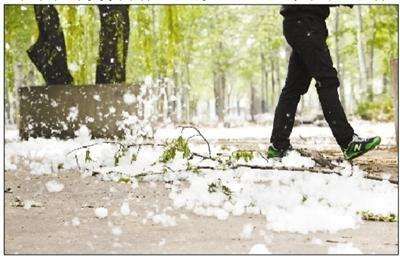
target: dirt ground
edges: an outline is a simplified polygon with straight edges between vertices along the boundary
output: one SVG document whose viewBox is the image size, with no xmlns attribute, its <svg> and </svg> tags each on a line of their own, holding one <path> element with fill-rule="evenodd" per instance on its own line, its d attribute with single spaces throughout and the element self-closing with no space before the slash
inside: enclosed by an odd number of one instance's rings
<svg viewBox="0 0 400 256">
<path fill-rule="evenodd" d="M 398 223 L 368 222 L 361 224 L 359 228 L 354 230 L 344 230 L 333 234 L 321 232 L 305 235 L 282 232 L 273 232 L 265 229 L 266 221 L 263 216 L 245 215 L 238 217 L 230 217 L 224 221 L 209 217 L 201 217 L 184 210 L 167 211 L 169 215 L 175 216 L 177 225 L 172 227 L 164 227 L 149 220 L 145 224 L 143 221 L 148 211 L 154 211 L 156 204 L 161 210 L 169 206 L 168 191 L 163 184 L 140 183 L 134 192 L 128 184 L 101 181 L 98 177 L 83 177 L 79 172 L 62 172 L 58 174 L 43 176 L 32 176 L 27 171 L 5 172 L 5 253 L 10 254 L 45 253 L 49 254 L 62 253 L 66 254 L 71 253 L 174 253 L 178 254 L 195 253 L 247 253 L 254 244 L 265 243 L 271 253 L 316 253 L 320 254 L 327 253 L 329 247 L 334 246 L 338 243 L 350 242 L 364 253 L 398 254 Z M 59 193 L 49 193 L 44 186 L 46 182 L 55 178 L 66 186 Z M 42 207 L 33 207 L 29 209 L 10 205 L 18 197 L 22 200 L 32 200 L 42 204 Z M 239 236 L 245 223 L 250 223 L 256 227 L 250 240 L 244 240 Z M 119 209 L 122 202 L 128 198 L 132 210 L 136 211 L 137 215 L 122 216 Z M 108 217 L 104 219 L 95 218 L 94 208 L 101 206 L 107 207 L 109 212 Z M 112 234 L 112 228 L 116 226 L 122 228 L 122 234 L 118 235 Z M 77 216 L 81 223 L 74 227 L 71 220 Z M 321 239 L 321 244 L 312 243 L 313 238 Z M 187 218 L 181 218 L 180 214 L 185 214 Z M 259 232 L 266 232 L 266 237 Z"/>
</svg>

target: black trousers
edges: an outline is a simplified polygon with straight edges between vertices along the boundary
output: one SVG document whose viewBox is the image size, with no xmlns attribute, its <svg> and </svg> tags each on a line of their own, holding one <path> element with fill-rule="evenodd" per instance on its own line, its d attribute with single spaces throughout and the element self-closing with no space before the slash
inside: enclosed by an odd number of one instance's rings
<svg viewBox="0 0 400 256">
<path fill-rule="evenodd" d="M 328 34 L 325 21 L 314 17 L 300 17 L 296 18 L 285 18 L 283 22 L 283 29 L 284 35 L 287 41 L 292 48 L 285 85 L 281 93 L 275 112 L 271 142 L 275 148 L 282 149 L 287 149 L 290 145 L 289 137 L 292 131 L 297 107 L 301 96 L 307 92 L 312 78 L 316 79 L 316 87 L 324 115 L 338 144 L 343 148 L 347 147 L 353 136 L 354 130 L 348 122 L 339 98 L 338 91 L 339 81 L 337 76 L 337 72 L 334 67 L 326 41 Z"/>
</svg>

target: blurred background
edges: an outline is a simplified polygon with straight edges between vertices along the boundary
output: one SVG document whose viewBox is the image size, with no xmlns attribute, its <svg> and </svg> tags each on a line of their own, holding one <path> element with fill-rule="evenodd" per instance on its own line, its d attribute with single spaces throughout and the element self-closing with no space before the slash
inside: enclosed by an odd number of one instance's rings
<svg viewBox="0 0 400 256">
<path fill-rule="evenodd" d="M 291 50 L 282 34 L 282 18 L 279 13 L 280 5 L 260 6 L 193 6 L 189 5 L 129 6 L 130 29 L 126 67 L 126 84 L 140 84 L 147 80 L 154 81 L 158 80 L 169 81 L 166 90 L 166 104 L 161 104 L 159 111 L 164 113 L 161 122 L 208 124 L 223 123 L 226 127 L 251 122 L 263 122 L 271 120 L 287 71 L 288 58 Z M 394 119 L 393 90 L 390 61 L 398 56 L 398 7 L 389 5 L 360 6 L 332 8 L 327 24 L 330 35 L 328 43 L 335 66 L 339 72 L 341 81 L 340 96 L 346 111 L 352 118 L 379 121 L 390 121 Z M 18 113 L 17 88 L 27 86 L 40 86 L 45 84 L 41 75 L 30 60 L 26 52 L 37 40 L 38 30 L 33 5 L 7 5 L 5 9 L 5 110 L 6 124 L 15 124 Z M 95 83 L 99 41 L 100 20 L 97 5 L 63 5 L 56 7 L 65 39 L 68 65 L 76 86 L 83 86 Z M 308 94 L 303 97 L 298 110 L 298 120 L 313 120 L 322 113 L 317 98 L 313 80 Z"/>
</svg>

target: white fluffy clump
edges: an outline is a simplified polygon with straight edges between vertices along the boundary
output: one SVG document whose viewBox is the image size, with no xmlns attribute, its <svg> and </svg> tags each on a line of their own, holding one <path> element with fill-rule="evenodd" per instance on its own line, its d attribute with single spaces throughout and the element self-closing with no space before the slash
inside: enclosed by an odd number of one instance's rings
<svg viewBox="0 0 400 256">
<path fill-rule="evenodd" d="M 135 95 L 134 95 L 129 92 L 125 93 L 123 96 L 123 100 L 125 104 L 130 105 L 136 102 L 136 99 Z"/>
<path fill-rule="evenodd" d="M 157 224 L 161 224 L 162 226 L 167 227 L 176 226 L 176 222 L 174 217 L 172 216 L 170 216 L 165 213 L 160 213 L 162 214 L 156 214 L 151 217 L 152 221 Z"/>
<path fill-rule="evenodd" d="M 292 150 L 294 151 L 289 151 L 288 155 L 282 158 L 282 165 L 286 167 L 298 167 L 296 168 L 305 167 L 313 167 L 315 166 L 315 162 L 310 158 L 301 156 L 299 152 Z"/>
<path fill-rule="evenodd" d="M 123 202 L 120 208 L 120 210 L 121 214 L 125 216 L 129 215 L 131 211 L 130 210 L 129 203 L 127 202 Z"/>
<path fill-rule="evenodd" d="M 311 239 L 311 244 L 320 245 L 322 244 L 322 241 L 319 239 L 314 237 L 314 238 Z"/>
<path fill-rule="evenodd" d="M 120 236 L 122 233 L 122 229 L 120 227 L 116 226 L 112 228 L 112 234 L 116 236 Z"/>
<path fill-rule="evenodd" d="M 271 253 L 266 247 L 264 244 L 255 244 L 250 250 L 248 254 L 271 254 Z"/>
<path fill-rule="evenodd" d="M 77 106 L 74 106 L 70 108 L 69 111 L 67 118 L 68 121 L 71 122 L 76 121 L 79 114 L 79 110 Z"/>
<path fill-rule="evenodd" d="M 284 231 L 295 232 L 305 234 L 322 230 L 327 230 L 331 232 L 335 232 L 342 229 L 349 229 L 347 228 L 355 229 L 361 221 L 360 217 L 354 214 L 351 214 L 342 209 L 332 208 L 316 204 L 312 206 L 299 205 L 299 206 L 288 210 L 284 210 L 276 208 L 267 211 L 266 215 L 269 222 L 266 228 L 276 231 Z"/>
<path fill-rule="evenodd" d="M 72 225 L 75 226 L 79 226 L 80 225 L 80 221 L 78 217 L 74 217 L 71 221 Z"/>
<path fill-rule="evenodd" d="M 166 239 L 164 238 L 162 238 L 159 243 L 158 245 L 161 246 L 165 245 L 166 241 Z"/>
<path fill-rule="evenodd" d="M 251 238 L 252 233 L 254 229 L 253 225 L 251 223 L 247 223 L 249 224 L 244 225 L 241 233 L 240 236 L 242 239 L 246 239 L 247 240 Z"/>
<path fill-rule="evenodd" d="M 354 247 L 352 243 L 340 243 L 335 246 L 329 247 L 328 250 L 328 254 L 362 254 L 361 250 L 357 249 L 359 248 Z"/>
<path fill-rule="evenodd" d="M 107 217 L 108 215 L 108 209 L 103 207 L 100 207 L 95 209 L 95 214 L 97 218 L 102 219 Z"/>
<path fill-rule="evenodd" d="M 75 141 L 81 144 L 86 144 L 90 142 L 91 138 L 91 133 L 87 126 L 83 125 L 75 132 L 76 137 L 77 136 L 75 139 Z"/>
<path fill-rule="evenodd" d="M 63 190 L 64 189 L 64 185 L 55 180 L 50 180 L 52 181 L 48 181 L 45 185 L 49 193 L 50 192 L 59 192 Z"/>
<path fill-rule="evenodd" d="M 345 177 L 336 175 L 310 174 L 306 172 L 296 173 L 288 171 L 266 172 L 259 171 L 255 172 L 247 168 L 239 168 L 234 171 L 229 170 L 221 171 L 204 171 L 199 175 L 188 175 L 189 186 L 173 185 L 169 197 L 173 200 L 174 208 L 184 208 L 202 216 L 214 216 L 220 219 L 226 219 L 230 214 L 237 216 L 244 214 L 261 214 L 266 216 L 267 222 L 267 229 L 275 231 L 286 231 L 306 234 L 310 232 L 324 231 L 333 232 L 347 228 L 356 229 L 362 221 L 357 212 L 364 210 L 379 214 L 395 213 L 397 208 L 397 188 L 388 182 L 379 182 L 364 179 L 355 169 L 351 177 Z M 211 183 L 218 184 L 215 190 L 210 193 L 209 189 Z M 230 195 L 224 194 L 221 186 L 228 188 Z"/>
</svg>

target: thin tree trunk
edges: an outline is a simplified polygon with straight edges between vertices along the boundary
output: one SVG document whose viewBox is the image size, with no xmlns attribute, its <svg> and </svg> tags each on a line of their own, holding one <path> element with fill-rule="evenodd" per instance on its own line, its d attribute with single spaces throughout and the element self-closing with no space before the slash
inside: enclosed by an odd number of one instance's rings
<svg viewBox="0 0 400 256">
<path fill-rule="evenodd" d="M 339 45 L 339 35 L 338 37 L 340 18 L 340 13 L 338 8 L 336 8 L 335 13 L 335 52 L 336 68 L 337 68 L 340 85 L 339 91 L 340 93 L 340 97 L 344 110 L 346 110 L 346 100 L 344 87 L 343 82 L 343 76 L 341 68 L 340 56 Z"/>
<path fill-rule="evenodd" d="M 369 66 L 367 75 L 368 83 L 368 96 L 372 101 L 374 94 L 373 86 L 374 72 L 374 43 L 376 35 L 375 25 L 375 21 L 373 18 L 372 23 L 373 23 L 372 27 L 373 31 L 372 36 L 370 47 L 369 56 Z M 369 10 L 371 10 L 371 6 L 369 6 Z"/>
<path fill-rule="evenodd" d="M 275 90 L 276 92 L 275 83 L 275 66 L 274 61 L 272 57 L 273 56 L 270 56 L 271 64 L 271 96 L 271 108 L 269 109 L 273 109 L 275 104 Z"/>
<path fill-rule="evenodd" d="M 151 8 L 152 22 L 152 51 L 153 55 L 152 62 L 153 70 L 152 74 L 153 80 L 159 77 L 160 75 L 159 66 L 157 62 L 158 58 L 157 36 L 155 23 L 156 21 L 156 17 L 155 12 L 153 4 L 150 8 Z"/>
<path fill-rule="evenodd" d="M 386 94 L 388 90 L 387 91 L 388 83 L 387 73 L 384 73 L 382 76 L 382 87 L 383 85 L 382 92 L 384 94 Z"/>
<path fill-rule="evenodd" d="M 73 79 L 68 69 L 67 62 L 67 56 L 64 35 L 61 27 L 57 9 L 52 5 L 34 5 L 35 16 L 39 30 L 39 37 L 35 44 L 29 48 L 27 52 L 29 57 L 39 71 L 42 75 L 47 85 L 64 85 L 73 83 Z"/>
<path fill-rule="evenodd" d="M 277 81 L 278 89 L 277 91 L 281 91 L 280 90 L 282 86 L 281 81 L 280 66 L 280 61 L 278 57 L 276 60 L 277 61 L 276 66 Z"/>
<path fill-rule="evenodd" d="M 265 95 L 262 95 L 263 99 L 264 97 L 265 103 L 265 112 L 268 112 L 269 108 L 268 105 L 269 107 L 269 101 L 268 96 L 269 98 L 268 81 L 268 72 L 266 68 L 265 67 L 264 72 L 262 75 L 264 76 L 264 83 L 263 87 L 265 88 Z"/>
<path fill-rule="evenodd" d="M 191 77 L 189 64 L 189 60 L 185 63 L 186 73 L 186 83 L 187 83 L 184 88 L 184 95 L 183 93 L 184 101 L 184 111 L 185 121 L 188 121 L 190 118 L 190 101 L 189 90 L 192 86 L 191 85 Z"/>
<path fill-rule="evenodd" d="M 254 122 L 255 122 L 255 115 L 257 114 L 256 101 L 256 91 L 253 85 L 254 84 L 251 84 L 250 89 L 250 111 L 251 121 Z"/>
<path fill-rule="evenodd" d="M 264 76 L 266 67 L 265 61 L 265 57 L 263 52 L 260 52 L 261 68 L 261 109 L 262 113 L 265 113 L 267 109 L 266 107 L 265 88 L 266 81 L 266 77 Z"/>
<path fill-rule="evenodd" d="M 129 35 L 129 5 L 99 5 L 98 8 L 99 8 L 101 25 L 99 41 L 99 55 L 96 72 L 96 84 L 121 83 L 126 81 L 126 64 Z"/>
<path fill-rule="evenodd" d="M 362 24 L 362 10 L 360 5 L 357 5 L 357 46 L 358 50 L 359 68 L 359 84 L 360 88 L 362 88 L 366 86 L 366 76 L 367 70 L 365 58 L 365 53 L 363 44 L 364 42 L 362 32 L 363 31 Z"/>
<path fill-rule="evenodd" d="M 216 64 L 216 71 L 213 71 L 214 79 L 214 86 L 215 106 L 216 112 L 218 119 L 219 123 L 224 121 L 225 103 L 226 83 L 225 72 L 223 69 L 222 65 L 218 62 Z M 219 51 L 222 52 L 223 51 L 223 47 L 222 42 L 219 42 L 218 45 Z"/>
</svg>

